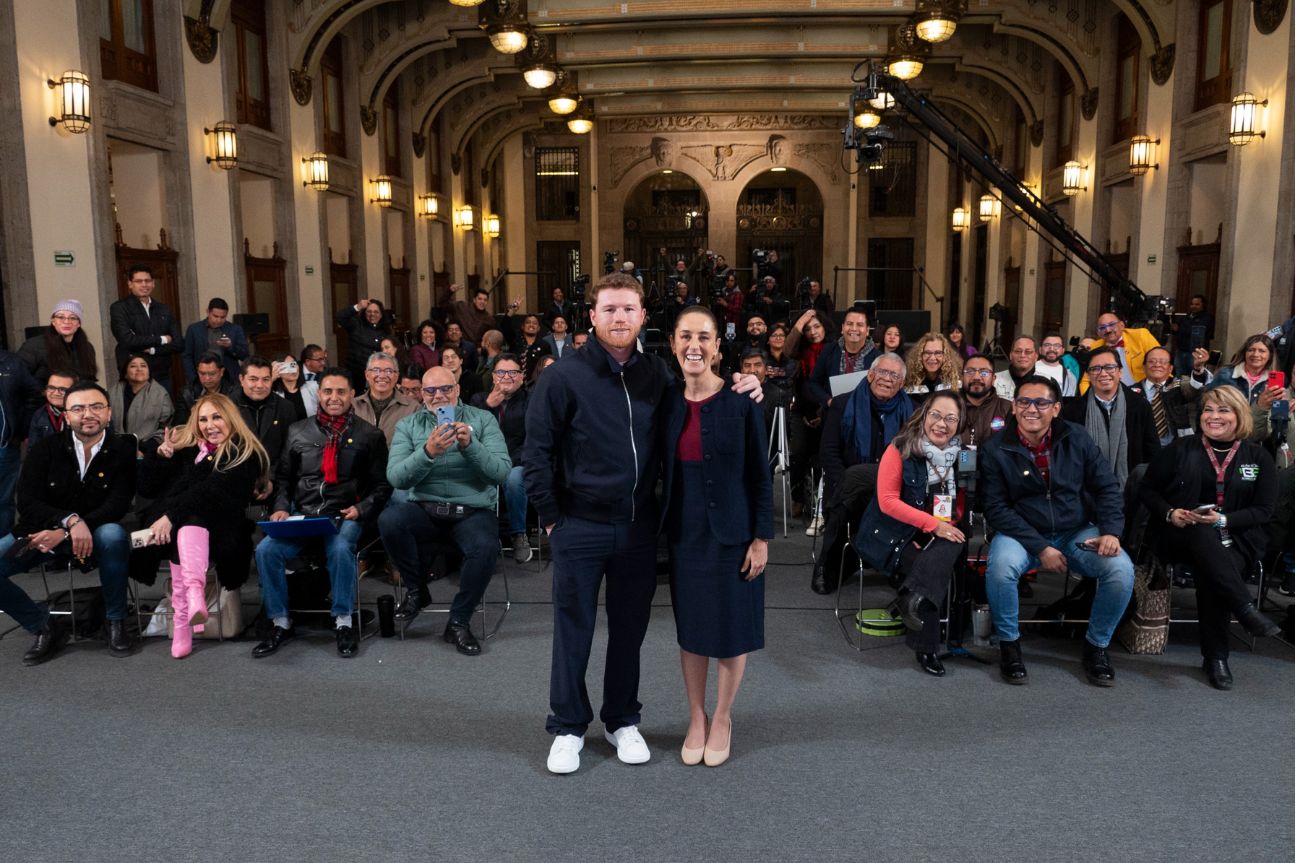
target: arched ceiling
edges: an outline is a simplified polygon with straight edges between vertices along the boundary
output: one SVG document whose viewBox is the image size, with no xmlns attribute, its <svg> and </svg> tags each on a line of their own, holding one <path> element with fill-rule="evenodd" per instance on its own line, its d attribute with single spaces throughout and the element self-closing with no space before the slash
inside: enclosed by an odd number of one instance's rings
<svg viewBox="0 0 1296 863">
<path fill-rule="evenodd" d="M 846 110 L 852 70 L 861 59 L 885 57 L 893 30 L 914 12 L 915 0 L 730 0 L 723 4 L 670 0 L 523 0 L 529 24 L 548 39 L 554 59 L 576 78 L 581 96 L 594 102 L 598 116 L 621 117 L 667 113 L 791 111 L 801 114 L 838 114 Z M 450 145 L 457 149 L 482 128 L 513 129 L 553 120 L 538 93 L 523 84 L 515 60 L 494 51 L 477 25 L 478 9 L 457 7 L 444 0 L 286 0 L 295 96 L 308 103 L 321 52 L 336 35 L 345 31 L 355 44 L 363 112 L 374 111 L 398 77 L 411 101 L 416 135 L 442 116 Z M 1097 102 L 1098 52 L 1111 38 L 1110 23 L 1117 10 L 1127 15 L 1138 32 L 1155 77 L 1173 64 L 1174 0 L 972 0 L 952 40 L 932 47 L 927 70 L 912 83 L 945 104 L 957 105 L 995 142 L 1013 103 L 1031 125 L 1043 119 L 1045 91 L 1056 61 L 1074 85 L 1088 117 Z M 228 4 L 219 0 L 210 6 L 218 18 Z M 512 118 L 508 123 L 491 121 L 502 114 Z"/>
</svg>

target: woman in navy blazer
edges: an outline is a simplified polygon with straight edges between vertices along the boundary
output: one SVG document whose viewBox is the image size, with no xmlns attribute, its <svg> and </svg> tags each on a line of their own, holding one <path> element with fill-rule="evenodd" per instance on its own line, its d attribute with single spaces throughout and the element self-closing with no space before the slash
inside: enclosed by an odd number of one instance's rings
<svg viewBox="0 0 1296 863">
<path fill-rule="evenodd" d="M 732 726 L 731 711 L 745 668 L 747 654 L 763 647 L 764 571 L 768 558 L 767 544 L 773 534 L 772 489 L 762 408 L 745 395 L 732 391 L 710 368 L 719 351 L 718 325 L 712 313 L 703 307 L 692 306 L 678 316 L 672 338 L 673 352 L 684 374 L 684 385 L 666 395 L 663 449 L 665 506 L 662 522 L 668 531 L 671 563 L 671 589 L 683 674 L 690 707 L 689 727 L 680 753 L 684 763 L 717 766 L 729 757 Z M 718 659 L 717 702 L 709 728 L 705 702 L 710 656 Z"/>
</svg>

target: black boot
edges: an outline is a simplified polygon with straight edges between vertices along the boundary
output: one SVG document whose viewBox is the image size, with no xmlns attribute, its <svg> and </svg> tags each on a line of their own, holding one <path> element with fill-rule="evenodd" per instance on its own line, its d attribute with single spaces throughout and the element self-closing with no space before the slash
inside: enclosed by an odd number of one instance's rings
<svg viewBox="0 0 1296 863">
<path fill-rule="evenodd" d="M 416 618 L 424 605 L 422 601 L 423 592 L 420 587 L 410 586 L 399 605 L 395 609 L 394 616 L 395 620 L 409 622 Z"/>
<path fill-rule="evenodd" d="M 1249 603 L 1236 613 L 1237 620 L 1251 636 L 1264 637 L 1277 637 L 1281 631 L 1280 626 L 1263 614 L 1253 604 Z"/>
<path fill-rule="evenodd" d="M 134 651 L 135 644 L 129 637 L 126 631 L 124 620 L 108 620 L 107 624 L 108 630 L 108 644 L 112 657 L 123 657 L 131 655 Z"/>
<path fill-rule="evenodd" d="M 1233 678 L 1226 659 L 1204 659 L 1202 667 L 1206 673 L 1212 686 L 1216 689 L 1226 691 L 1231 689 L 1233 685 Z"/>
<path fill-rule="evenodd" d="M 924 598 L 912 592 L 906 591 L 893 602 L 889 609 L 894 617 L 900 617 L 908 630 L 916 632 L 923 630 L 924 623 L 921 613 Z"/>
<path fill-rule="evenodd" d="M 29 666 L 40 664 L 49 658 L 66 643 L 68 636 L 68 630 L 51 616 L 47 621 L 44 629 L 37 633 L 31 648 L 23 655 L 22 663 Z"/>
<path fill-rule="evenodd" d="M 1000 640 L 1001 657 L 1000 666 L 1001 677 L 1007 682 L 1016 685 L 1022 685 L 1027 683 L 1027 672 L 1022 659 L 1019 639 L 1011 641 Z"/>
<path fill-rule="evenodd" d="M 1114 685 L 1114 671 L 1111 665 L 1106 649 L 1094 646 L 1086 640 L 1084 644 L 1082 662 L 1088 681 L 1097 686 L 1108 687 Z"/>
<path fill-rule="evenodd" d="M 931 653 L 916 652 L 916 659 L 922 671 L 933 676 L 940 677 L 945 675 L 945 669 L 937 654 Z"/>
</svg>

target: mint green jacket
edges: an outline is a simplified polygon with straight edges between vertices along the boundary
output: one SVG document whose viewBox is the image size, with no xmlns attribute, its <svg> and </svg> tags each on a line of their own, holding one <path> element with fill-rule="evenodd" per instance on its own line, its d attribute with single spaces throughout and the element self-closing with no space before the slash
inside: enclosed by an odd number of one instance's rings
<svg viewBox="0 0 1296 863">
<path fill-rule="evenodd" d="M 436 458 L 429 457 L 424 446 L 436 423 L 435 414 L 424 407 L 397 422 L 389 453 L 387 477 L 394 488 L 408 490 L 411 501 L 449 502 L 483 509 L 496 507 L 499 485 L 504 483 L 512 467 L 505 439 L 495 419 L 489 412 L 459 403 L 455 409 L 456 421 L 468 424 L 472 430 L 471 443 L 465 448 L 455 448 Z"/>
</svg>

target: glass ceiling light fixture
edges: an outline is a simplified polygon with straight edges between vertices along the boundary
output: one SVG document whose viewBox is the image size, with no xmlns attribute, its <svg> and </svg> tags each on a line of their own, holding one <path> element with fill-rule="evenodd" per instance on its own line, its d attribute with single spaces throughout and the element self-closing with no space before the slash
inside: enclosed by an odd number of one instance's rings
<svg viewBox="0 0 1296 863">
<path fill-rule="evenodd" d="M 897 27 L 889 49 L 886 62 L 888 72 L 901 80 L 908 81 L 920 75 L 924 67 L 924 62 L 930 50 L 930 45 L 917 37 L 915 26 L 909 22 Z"/>
<path fill-rule="evenodd" d="M 461 7 L 469 8 L 481 5 L 484 0 L 449 0 L 450 4 Z"/>
<path fill-rule="evenodd" d="M 1258 129 L 1258 120 L 1259 108 L 1268 105 L 1268 100 L 1258 101 L 1254 95 L 1249 92 L 1242 92 L 1233 98 L 1230 113 L 1230 122 L 1228 136 L 1230 144 L 1240 146 L 1248 144 L 1257 138 L 1265 138 L 1265 131 Z"/>
<path fill-rule="evenodd" d="M 60 91 L 57 106 L 57 116 L 49 116 L 49 123 L 52 128 L 61 125 L 66 131 L 76 134 L 83 133 L 89 129 L 91 122 L 91 97 L 89 77 L 79 70 L 66 70 L 58 80 L 47 79 L 48 89 Z"/>
<path fill-rule="evenodd" d="M 530 40 L 531 29 L 527 22 L 526 4 L 524 0 L 488 0 L 479 6 L 478 19 L 478 26 L 487 33 L 493 47 L 501 53 L 510 55 L 517 54 L 527 48 Z"/>
<path fill-rule="evenodd" d="M 577 92 L 574 77 L 564 71 L 558 78 L 558 83 L 547 96 L 547 104 L 551 111 L 561 116 L 565 116 L 575 112 L 580 102 L 580 98 Z"/>
<path fill-rule="evenodd" d="M 879 90 L 877 94 L 868 100 L 868 103 L 879 112 L 889 110 L 894 107 L 895 103 L 894 97 L 889 93 L 883 90 Z"/>
<path fill-rule="evenodd" d="M 961 15 L 966 12 L 967 5 L 966 0 L 918 0 L 916 11 L 913 21 L 916 36 L 926 42 L 934 44 L 948 41 L 954 34 Z"/>
<path fill-rule="evenodd" d="M 1129 172 L 1135 176 L 1141 176 L 1160 166 L 1155 163 L 1155 148 L 1161 141 L 1146 135 L 1137 135 L 1131 138 L 1129 158 Z"/>
<path fill-rule="evenodd" d="M 558 68 L 552 64 L 540 62 L 529 65 L 523 68 L 522 74 L 526 85 L 534 89 L 542 90 L 552 86 L 557 79 Z"/>
<path fill-rule="evenodd" d="M 572 133 L 582 135 L 587 134 L 592 130 L 594 117 L 592 103 L 582 102 L 576 111 L 568 115 L 567 126 Z"/>
<path fill-rule="evenodd" d="M 526 48 L 515 56 L 515 62 L 521 73 L 527 86 L 533 89 L 544 90 L 554 85 L 561 71 L 552 52 L 549 38 L 542 32 L 533 30 Z"/>
<path fill-rule="evenodd" d="M 877 127 L 881 122 L 881 115 L 873 106 L 870 100 L 865 97 L 865 91 L 858 88 L 852 98 L 852 124 L 859 129 L 869 129 Z"/>
</svg>

